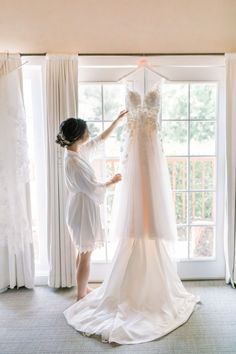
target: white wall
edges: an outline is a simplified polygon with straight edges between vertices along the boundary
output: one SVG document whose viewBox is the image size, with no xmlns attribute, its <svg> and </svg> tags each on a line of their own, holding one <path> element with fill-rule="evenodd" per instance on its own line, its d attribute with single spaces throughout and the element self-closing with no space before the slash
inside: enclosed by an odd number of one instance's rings
<svg viewBox="0 0 236 354">
<path fill-rule="evenodd" d="M 12 1 L 0 0 L 0 51 L 25 52 L 52 52 L 57 53 L 61 52 L 100 53 L 176 53 L 227 52 L 236 51 L 236 0 L 121 0 L 117 1 L 113 0 L 49 0 L 34 1 L 30 0 Z"/>
</svg>

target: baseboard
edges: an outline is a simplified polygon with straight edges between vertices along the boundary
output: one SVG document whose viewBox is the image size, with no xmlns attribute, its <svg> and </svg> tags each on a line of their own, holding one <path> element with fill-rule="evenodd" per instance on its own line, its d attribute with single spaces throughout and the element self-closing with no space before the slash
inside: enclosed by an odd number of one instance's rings
<svg viewBox="0 0 236 354">
<path fill-rule="evenodd" d="M 48 285 L 48 275 L 42 274 L 38 275 L 36 275 L 35 280 L 35 285 L 38 286 L 42 285 L 40 286 Z M 199 279 L 187 278 L 181 279 L 181 281 L 200 281 L 221 280 L 225 280 L 225 278 L 223 277 L 209 277 L 207 278 L 197 278 Z M 103 280 L 97 280 L 91 279 L 89 282 L 89 283 L 94 284 L 99 284 L 103 282 Z"/>
<path fill-rule="evenodd" d="M 46 274 L 37 274 L 35 277 L 35 285 L 37 286 L 44 285 L 48 285 L 48 275 Z"/>
</svg>

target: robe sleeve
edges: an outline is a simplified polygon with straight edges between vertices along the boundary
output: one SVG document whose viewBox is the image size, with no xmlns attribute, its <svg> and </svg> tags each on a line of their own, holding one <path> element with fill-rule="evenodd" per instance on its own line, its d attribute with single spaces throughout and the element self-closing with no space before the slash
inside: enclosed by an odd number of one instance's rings
<svg viewBox="0 0 236 354">
<path fill-rule="evenodd" d="M 81 192 L 85 194 L 96 203 L 98 204 L 102 204 L 104 202 L 106 190 L 106 183 L 99 182 L 97 181 L 95 176 L 90 173 L 90 172 L 83 168 L 75 162 L 73 161 L 70 165 L 70 167 L 69 167 L 71 171 L 69 172 L 71 181 L 73 187 L 76 191 Z"/>
<path fill-rule="evenodd" d="M 98 148 L 104 144 L 104 139 L 101 138 L 101 135 L 99 135 L 92 139 L 84 145 L 84 147 L 89 155 L 90 162 L 91 161 L 95 158 L 94 157 L 96 152 Z"/>
</svg>

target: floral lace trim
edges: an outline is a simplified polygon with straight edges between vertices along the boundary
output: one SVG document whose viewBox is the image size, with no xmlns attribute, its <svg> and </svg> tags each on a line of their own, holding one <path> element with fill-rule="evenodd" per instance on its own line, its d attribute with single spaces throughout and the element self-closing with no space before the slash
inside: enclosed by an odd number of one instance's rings
<svg viewBox="0 0 236 354">
<path fill-rule="evenodd" d="M 81 247 L 77 245 L 76 246 L 77 249 L 79 253 L 84 253 L 91 252 L 97 249 L 101 248 L 105 246 L 105 241 L 96 241 L 94 245 L 93 246 Z"/>
<path fill-rule="evenodd" d="M 125 128 L 126 133 L 129 135 L 129 138 L 132 138 L 135 133 L 141 130 L 142 130 L 142 134 L 146 134 L 149 135 L 155 133 L 160 129 L 160 125 L 158 121 L 158 115 L 159 109 L 157 108 L 147 109 L 140 107 L 140 108 L 133 112 L 131 111 L 127 116 L 127 122 Z"/>
<path fill-rule="evenodd" d="M 158 120 L 159 107 L 147 108 L 140 107 L 134 111 L 129 112 L 127 116 L 126 124 L 124 126 L 123 142 L 122 147 L 123 145 L 121 161 L 122 165 L 126 164 L 131 146 L 133 144 L 138 142 L 141 148 L 141 149 L 145 149 L 147 143 L 153 139 L 158 138 L 163 152 L 164 152 L 162 139 L 160 127 Z M 142 135 L 142 139 L 140 139 L 140 132 Z"/>
</svg>

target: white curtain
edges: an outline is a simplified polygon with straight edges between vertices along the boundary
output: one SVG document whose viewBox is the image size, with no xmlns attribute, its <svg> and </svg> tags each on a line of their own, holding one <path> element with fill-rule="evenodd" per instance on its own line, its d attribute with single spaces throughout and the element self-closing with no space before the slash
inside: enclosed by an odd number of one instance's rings
<svg viewBox="0 0 236 354">
<path fill-rule="evenodd" d="M 226 65 L 226 197 L 225 238 L 225 248 L 226 270 L 226 282 L 231 284 L 235 289 L 236 281 L 236 53 L 228 53 L 225 55 Z"/>
<path fill-rule="evenodd" d="M 12 55 L 0 54 L 0 181 L 1 185 L 0 192 L 0 293 L 10 288 L 25 286 L 28 288 L 32 288 L 34 284 L 34 251 L 33 247 L 30 194 L 28 149 L 27 142 L 26 119 L 23 101 L 21 62 L 20 55 Z"/>
<path fill-rule="evenodd" d="M 49 270 L 49 276 L 48 285 L 55 288 L 64 287 L 70 287 L 76 285 L 75 266 L 76 250 L 70 238 L 65 221 L 65 216 L 66 190 L 63 172 L 63 155 L 64 151 L 55 141 L 59 126 L 62 121 L 69 117 L 77 117 L 78 113 L 78 55 L 47 55 L 46 72 L 46 94 L 48 139 L 47 154 L 48 159 L 47 163 L 48 171 L 48 248 Z"/>
</svg>

